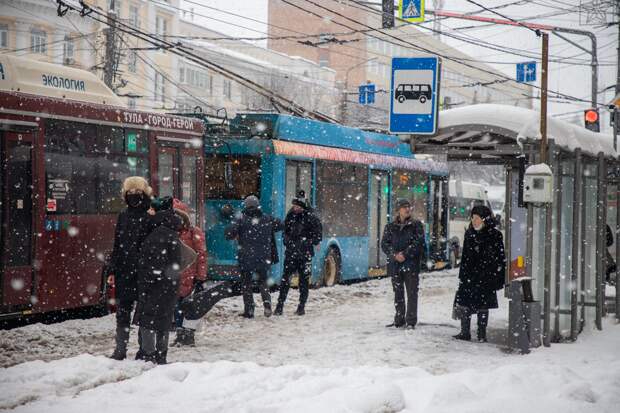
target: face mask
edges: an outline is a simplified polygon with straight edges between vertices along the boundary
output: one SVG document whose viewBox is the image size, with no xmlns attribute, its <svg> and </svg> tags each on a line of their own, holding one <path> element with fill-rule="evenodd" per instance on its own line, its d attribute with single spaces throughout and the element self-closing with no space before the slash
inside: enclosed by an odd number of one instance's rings
<svg viewBox="0 0 620 413">
<path fill-rule="evenodd" d="M 141 193 L 127 193 L 125 197 L 126 202 L 128 206 L 135 208 L 139 207 L 144 201 L 144 195 Z"/>
</svg>

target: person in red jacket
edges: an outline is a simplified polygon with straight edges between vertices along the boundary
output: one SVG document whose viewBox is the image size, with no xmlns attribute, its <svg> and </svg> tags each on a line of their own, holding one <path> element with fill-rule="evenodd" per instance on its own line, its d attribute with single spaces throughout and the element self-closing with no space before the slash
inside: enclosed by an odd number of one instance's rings
<svg viewBox="0 0 620 413">
<path fill-rule="evenodd" d="M 183 220 L 183 227 L 180 232 L 180 240 L 195 251 L 197 255 L 195 262 L 182 273 L 180 279 L 180 283 L 178 292 L 179 302 L 184 298 L 190 295 L 193 291 L 200 290 L 206 278 L 207 269 L 206 246 L 204 232 L 198 227 L 192 224 L 190 216 L 190 209 L 186 204 L 175 198 L 173 202 L 173 207 L 175 211 Z M 174 345 L 194 345 L 194 329 L 186 327 L 184 327 L 184 316 L 177 303 L 175 314 L 176 336 Z"/>
</svg>

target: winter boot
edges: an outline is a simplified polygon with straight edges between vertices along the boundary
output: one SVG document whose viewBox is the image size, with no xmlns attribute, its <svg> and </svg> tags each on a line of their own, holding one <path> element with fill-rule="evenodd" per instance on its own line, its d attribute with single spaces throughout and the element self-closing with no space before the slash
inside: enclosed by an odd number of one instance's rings
<svg viewBox="0 0 620 413">
<path fill-rule="evenodd" d="M 269 303 L 264 303 L 264 316 L 268 318 L 271 317 L 272 313 L 271 304 Z"/>
<path fill-rule="evenodd" d="M 478 327 L 477 334 L 477 338 L 479 342 L 487 342 L 487 337 L 486 332 L 488 321 L 488 311 L 480 311 L 482 312 L 478 312 L 478 316 L 477 323 Z"/>
<path fill-rule="evenodd" d="M 239 316 L 250 319 L 254 318 L 254 307 L 245 307 L 243 313 L 239 314 Z"/>
<path fill-rule="evenodd" d="M 195 330 L 193 329 L 181 327 L 177 329 L 177 335 L 175 341 L 175 346 L 195 346 L 195 339 L 194 334 Z"/>
<path fill-rule="evenodd" d="M 298 306 L 295 314 L 299 316 L 301 316 L 305 315 L 305 305 L 300 303 Z"/>
<path fill-rule="evenodd" d="M 461 319 L 461 332 L 453 337 L 456 339 L 461 340 L 470 341 L 471 339 L 471 331 L 470 333 L 471 325 L 471 318 L 469 317 L 464 317 L 464 315 Z"/>
<path fill-rule="evenodd" d="M 143 356 L 142 360 L 143 360 L 146 362 L 150 362 L 155 364 L 159 364 L 158 363 L 159 356 L 157 351 L 149 354 L 143 354 Z"/>
<path fill-rule="evenodd" d="M 136 351 L 135 360 L 145 360 L 144 352 L 141 350 Z"/>
<path fill-rule="evenodd" d="M 110 358 L 116 360 L 124 360 L 126 357 L 127 348 L 127 344 L 129 339 L 129 326 L 117 325 L 116 330 L 115 338 L 115 342 L 116 346 L 114 351 Z"/>
<path fill-rule="evenodd" d="M 282 316 L 283 314 L 283 303 L 279 302 L 276 307 L 275 312 L 274 310 L 274 315 L 278 316 Z"/>
<path fill-rule="evenodd" d="M 158 365 L 163 365 L 167 364 L 167 349 L 166 351 L 156 352 L 155 360 L 154 362 Z"/>
</svg>

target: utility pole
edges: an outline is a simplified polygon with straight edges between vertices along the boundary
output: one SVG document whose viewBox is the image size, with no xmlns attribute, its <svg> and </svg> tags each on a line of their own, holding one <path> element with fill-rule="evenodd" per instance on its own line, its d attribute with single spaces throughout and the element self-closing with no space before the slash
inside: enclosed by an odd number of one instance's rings
<svg viewBox="0 0 620 413">
<path fill-rule="evenodd" d="M 548 69 L 549 47 L 549 34 L 542 32 L 542 55 L 541 100 L 541 104 L 540 111 L 541 115 L 540 122 L 541 143 L 540 154 L 540 163 L 548 163 L 547 154 L 547 107 L 548 85 Z"/>
<path fill-rule="evenodd" d="M 114 77 L 116 66 L 115 62 L 117 57 L 116 48 L 116 19 L 117 17 L 115 7 L 115 0 L 110 0 L 108 14 L 107 12 L 108 19 L 106 33 L 105 63 L 104 66 L 104 83 L 111 89 L 113 89 Z"/>
</svg>

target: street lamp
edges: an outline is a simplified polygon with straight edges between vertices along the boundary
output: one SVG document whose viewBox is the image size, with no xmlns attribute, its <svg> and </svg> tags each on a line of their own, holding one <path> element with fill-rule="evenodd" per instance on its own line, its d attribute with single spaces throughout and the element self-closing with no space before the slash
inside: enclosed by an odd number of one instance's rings
<svg viewBox="0 0 620 413">
<path fill-rule="evenodd" d="M 345 73 L 344 95 L 342 100 L 341 117 L 343 123 L 346 123 L 346 116 L 347 100 L 349 80 L 349 76 L 351 71 L 359 67 L 364 65 L 369 62 L 378 60 L 376 56 L 365 60 L 354 65 L 347 69 Z"/>
</svg>

